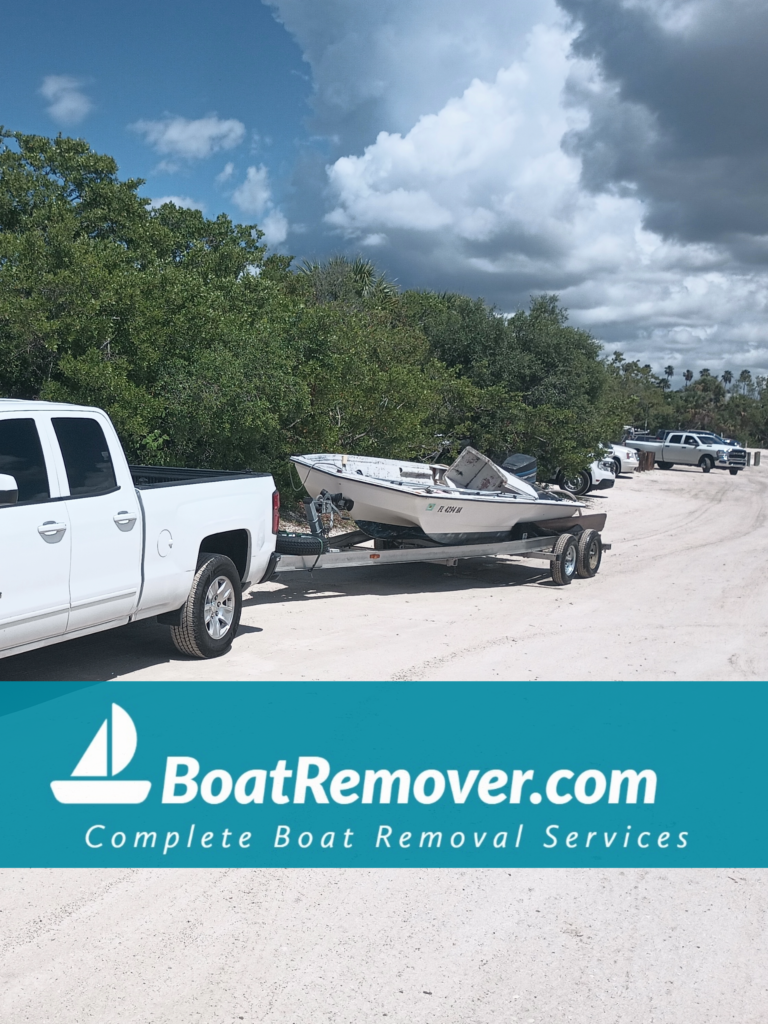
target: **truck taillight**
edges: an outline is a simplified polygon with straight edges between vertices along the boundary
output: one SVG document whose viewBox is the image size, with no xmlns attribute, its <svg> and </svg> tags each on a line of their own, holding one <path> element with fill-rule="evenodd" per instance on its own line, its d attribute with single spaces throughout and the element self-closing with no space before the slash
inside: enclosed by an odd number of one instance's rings
<svg viewBox="0 0 768 1024">
<path fill-rule="evenodd" d="M 275 490 L 272 496 L 272 530 L 273 534 L 277 534 L 279 530 L 280 498 L 279 491 Z"/>
</svg>

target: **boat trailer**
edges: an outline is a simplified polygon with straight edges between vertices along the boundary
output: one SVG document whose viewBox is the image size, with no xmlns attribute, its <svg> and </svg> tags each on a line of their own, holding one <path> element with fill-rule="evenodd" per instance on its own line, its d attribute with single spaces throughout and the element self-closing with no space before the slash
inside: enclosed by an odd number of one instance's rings
<svg viewBox="0 0 768 1024">
<path fill-rule="evenodd" d="M 601 533 L 607 517 L 605 513 L 580 515 L 538 523 L 518 524 L 519 537 L 499 542 L 441 545 L 427 539 L 375 540 L 360 530 L 328 537 L 323 531 L 320 515 L 350 510 L 342 495 L 330 495 L 324 492 L 317 499 L 304 498 L 310 534 L 278 534 L 277 548 L 261 583 L 290 572 L 427 562 L 454 567 L 461 559 L 502 556 L 543 560 L 549 562 L 552 579 L 556 585 L 568 585 L 574 577 L 591 578 L 599 569 L 603 552 L 612 547 L 602 541 Z"/>
</svg>

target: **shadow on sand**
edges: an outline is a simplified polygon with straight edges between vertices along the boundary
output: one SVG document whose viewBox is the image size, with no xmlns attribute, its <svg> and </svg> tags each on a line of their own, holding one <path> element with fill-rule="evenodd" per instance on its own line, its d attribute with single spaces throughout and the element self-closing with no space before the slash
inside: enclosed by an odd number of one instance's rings
<svg viewBox="0 0 768 1024">
<path fill-rule="evenodd" d="M 460 592 L 484 587 L 503 588 L 535 585 L 554 588 L 547 563 L 504 562 L 491 559 L 471 559 L 454 568 L 424 563 L 389 566 L 324 570 L 285 574 L 269 589 L 251 589 L 244 595 L 243 606 L 251 620 L 258 609 L 298 602 L 323 602 L 372 595 L 387 597 Z M 177 652 L 170 638 L 169 627 L 149 619 L 0 660 L 0 681 L 98 682 L 173 663 L 186 666 L 182 674 L 187 675 L 190 659 Z M 235 644 L 246 634 L 263 633 L 265 641 L 276 627 L 273 622 L 269 627 L 248 623 L 241 624 Z"/>
</svg>

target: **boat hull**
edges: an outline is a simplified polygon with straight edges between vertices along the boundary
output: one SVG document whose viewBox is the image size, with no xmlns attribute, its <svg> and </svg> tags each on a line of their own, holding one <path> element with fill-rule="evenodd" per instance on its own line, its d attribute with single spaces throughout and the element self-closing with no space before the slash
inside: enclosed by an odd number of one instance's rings
<svg viewBox="0 0 768 1024">
<path fill-rule="evenodd" d="M 310 464 L 299 457 L 293 457 L 301 480 L 311 497 L 317 497 L 322 490 L 341 494 L 354 502 L 353 517 L 357 522 L 368 522 L 398 527 L 418 527 L 432 541 L 445 545 L 502 540 L 506 538 L 513 527 L 523 522 L 544 522 L 573 515 L 582 507 L 581 503 L 554 500 L 530 499 L 520 496 L 496 494 L 464 493 L 457 489 L 403 486 L 393 481 L 376 480 L 330 462 L 326 464 Z"/>
</svg>

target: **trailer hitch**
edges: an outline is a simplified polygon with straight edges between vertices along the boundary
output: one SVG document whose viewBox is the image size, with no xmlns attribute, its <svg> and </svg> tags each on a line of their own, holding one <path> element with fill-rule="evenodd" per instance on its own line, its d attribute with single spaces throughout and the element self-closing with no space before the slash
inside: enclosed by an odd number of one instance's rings
<svg viewBox="0 0 768 1024">
<path fill-rule="evenodd" d="M 327 538 L 323 523 L 320 517 L 326 514 L 330 518 L 328 532 L 333 529 L 335 515 L 341 515 L 352 510 L 354 506 L 354 500 L 346 498 L 342 493 L 331 494 L 324 488 L 317 497 L 304 496 L 303 501 L 307 520 L 311 534 L 321 541 L 313 569 L 317 564 L 319 558 L 327 549 Z"/>
</svg>

